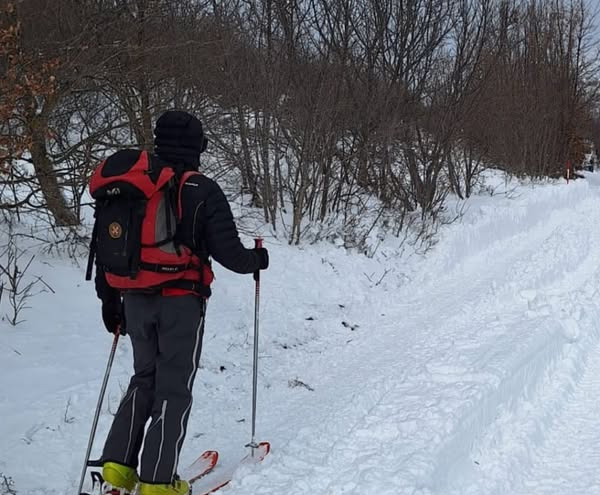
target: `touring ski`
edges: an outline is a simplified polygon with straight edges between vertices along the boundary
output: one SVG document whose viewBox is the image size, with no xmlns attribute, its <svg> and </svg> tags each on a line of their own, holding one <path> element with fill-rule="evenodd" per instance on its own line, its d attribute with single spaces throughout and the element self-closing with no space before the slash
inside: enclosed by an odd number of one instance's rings
<svg viewBox="0 0 600 495">
<path fill-rule="evenodd" d="M 202 454 L 192 463 L 182 471 L 181 478 L 188 481 L 190 485 L 193 484 L 211 472 L 215 467 L 218 461 L 218 451 L 207 450 Z"/>
<path fill-rule="evenodd" d="M 210 475 L 197 480 L 194 484 L 194 495 L 208 495 L 217 491 L 228 484 L 237 470 L 242 466 L 256 464 L 262 461 L 270 451 L 270 444 L 267 442 L 261 442 L 253 451 L 241 459 L 238 463 L 224 467 L 218 466 Z"/>
</svg>

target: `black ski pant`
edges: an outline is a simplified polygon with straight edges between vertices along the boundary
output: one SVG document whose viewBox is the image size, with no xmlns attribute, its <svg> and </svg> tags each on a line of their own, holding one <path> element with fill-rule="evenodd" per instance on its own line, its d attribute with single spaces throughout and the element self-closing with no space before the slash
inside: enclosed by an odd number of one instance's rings
<svg viewBox="0 0 600 495">
<path fill-rule="evenodd" d="M 124 302 L 127 331 L 132 341 L 134 360 L 134 374 L 115 416 L 104 447 L 102 458 L 104 462 L 112 461 L 133 467 L 138 467 L 139 453 L 143 443 L 140 471 L 140 480 L 149 483 L 167 484 L 172 482 L 177 471 L 179 455 L 186 432 L 187 423 L 192 405 L 192 388 L 201 352 L 204 324 L 205 302 L 195 295 L 171 296 L 130 292 L 125 294 Z M 151 421 L 144 437 L 145 425 L 151 417 Z"/>
</svg>

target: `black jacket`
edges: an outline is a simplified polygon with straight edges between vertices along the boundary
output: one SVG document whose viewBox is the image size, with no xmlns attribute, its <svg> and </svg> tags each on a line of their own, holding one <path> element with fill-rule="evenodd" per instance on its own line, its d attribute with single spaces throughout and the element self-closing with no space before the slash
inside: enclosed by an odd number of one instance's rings
<svg viewBox="0 0 600 495">
<path fill-rule="evenodd" d="M 260 266 L 260 256 L 252 249 L 246 249 L 240 241 L 238 233 L 229 204 L 222 190 L 216 182 L 201 174 L 195 174 L 188 179 L 181 189 L 182 215 L 180 227 L 177 234 L 181 243 L 188 246 L 200 257 L 208 255 L 226 268 L 240 274 L 248 274 L 257 271 Z M 106 301 L 114 300 L 119 297 L 118 291 L 107 284 L 104 272 L 97 267 L 95 281 L 97 295 L 101 300 Z"/>
<path fill-rule="evenodd" d="M 190 177 L 182 187 L 181 197 L 183 213 L 180 230 L 178 234 L 182 243 L 190 247 L 195 253 L 200 254 L 204 251 L 215 260 L 226 268 L 237 273 L 244 274 L 252 273 L 258 270 L 260 266 L 260 256 L 252 249 L 246 249 L 241 243 L 229 204 L 222 190 L 216 182 L 203 175 L 198 174 Z"/>
</svg>

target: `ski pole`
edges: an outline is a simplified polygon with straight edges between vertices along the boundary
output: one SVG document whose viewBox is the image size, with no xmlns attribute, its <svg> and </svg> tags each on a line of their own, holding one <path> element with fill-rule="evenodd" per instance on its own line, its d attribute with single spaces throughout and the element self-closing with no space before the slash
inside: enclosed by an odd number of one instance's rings
<svg viewBox="0 0 600 495">
<path fill-rule="evenodd" d="M 93 422 L 92 428 L 89 440 L 82 472 L 78 491 L 77 495 L 81 495 L 86 472 L 88 467 L 89 459 L 98 423 L 100 412 L 106 389 L 115 354 L 120 333 L 118 330 L 115 334 L 110 354 L 99 397 Z"/>
<path fill-rule="evenodd" d="M 258 369 L 258 356 L 259 334 L 259 318 L 260 296 L 260 270 L 254 271 L 255 289 L 255 307 L 254 330 L 254 346 L 253 369 L 253 389 L 252 412 L 252 436 L 251 441 L 247 446 L 251 447 L 253 457 L 256 448 L 258 448 L 258 445 L 255 440 L 256 426 L 257 393 Z M 255 241 L 255 248 L 262 248 L 262 239 L 258 237 Z"/>
</svg>

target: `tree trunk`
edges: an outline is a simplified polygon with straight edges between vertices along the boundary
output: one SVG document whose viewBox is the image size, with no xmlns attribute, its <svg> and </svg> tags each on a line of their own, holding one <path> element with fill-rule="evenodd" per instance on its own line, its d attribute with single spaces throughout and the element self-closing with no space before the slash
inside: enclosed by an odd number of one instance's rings
<svg viewBox="0 0 600 495">
<path fill-rule="evenodd" d="M 151 152 L 154 147 L 154 141 L 151 110 L 150 111 L 151 103 L 150 91 L 145 80 L 142 78 L 139 84 L 141 106 L 140 110 L 141 118 L 141 135 L 143 140 L 140 144 L 143 149 Z"/>
<path fill-rule="evenodd" d="M 47 204 L 47 206 L 58 227 L 78 225 L 80 221 L 69 207 L 65 198 L 60 189 L 57 176 L 47 152 L 46 134 L 48 126 L 46 116 L 43 114 L 31 118 L 31 134 L 32 142 L 30 151 L 36 176 Z"/>
</svg>

